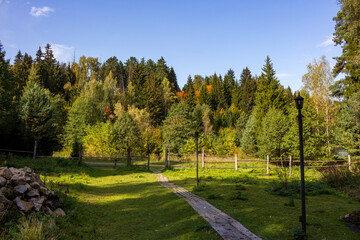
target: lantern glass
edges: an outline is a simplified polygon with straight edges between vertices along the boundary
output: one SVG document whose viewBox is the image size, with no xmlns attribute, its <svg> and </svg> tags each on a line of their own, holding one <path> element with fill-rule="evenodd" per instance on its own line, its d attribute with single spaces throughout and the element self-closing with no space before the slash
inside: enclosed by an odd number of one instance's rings
<svg viewBox="0 0 360 240">
<path fill-rule="evenodd" d="M 297 109 L 302 109 L 303 108 L 303 104 L 304 98 L 300 96 L 300 92 L 299 94 L 295 99 Z"/>
</svg>

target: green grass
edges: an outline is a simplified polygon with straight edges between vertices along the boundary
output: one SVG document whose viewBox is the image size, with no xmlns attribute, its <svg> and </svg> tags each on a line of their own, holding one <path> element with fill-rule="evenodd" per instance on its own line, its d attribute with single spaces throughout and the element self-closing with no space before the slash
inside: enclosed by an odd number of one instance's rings
<svg viewBox="0 0 360 240">
<path fill-rule="evenodd" d="M 154 174 L 140 168 L 125 167 L 117 169 L 107 168 L 93 170 L 86 174 L 64 174 L 47 177 L 49 181 L 53 181 L 54 185 L 58 184 L 68 191 L 66 194 L 74 199 L 70 210 L 68 220 L 60 222 L 60 227 L 66 229 L 62 238 L 67 239 L 218 239 L 216 232 L 183 200 L 179 198 L 170 191 L 157 183 Z"/>
<path fill-rule="evenodd" d="M 216 207 L 233 217 L 254 233 L 263 239 L 292 239 L 291 230 L 296 227 L 301 227 L 299 220 L 301 213 L 301 202 L 296 190 L 293 194 L 293 205 L 288 196 L 280 196 L 272 194 L 267 190 L 268 186 L 278 180 L 278 176 L 259 176 L 244 174 L 238 171 L 230 170 L 206 170 L 200 169 L 199 173 L 200 179 L 200 186 L 193 188 L 196 184 L 196 173 L 194 169 L 166 170 L 164 174 L 170 181 L 185 188 L 206 199 Z M 307 227 L 308 239 L 360 239 L 360 234 L 350 231 L 340 219 L 344 215 L 360 208 L 360 203 L 349 197 L 333 189 L 327 191 L 330 187 L 325 187 L 314 179 L 308 190 L 312 190 L 311 196 L 306 196 L 307 221 L 309 225 Z"/>
<path fill-rule="evenodd" d="M 42 173 L 42 177 L 47 186 L 60 193 L 67 216 L 63 218 L 56 218 L 56 224 L 60 230 L 60 239 L 220 239 L 216 232 L 183 200 L 179 198 L 169 190 L 158 184 L 153 173 L 148 171 L 143 167 L 126 167 L 122 166 L 116 169 L 108 167 L 101 168 L 78 166 L 76 161 L 53 159 L 23 159 L 12 157 L 7 157 L 7 165 L 16 167 L 29 166 Z M 301 213 L 301 206 L 298 188 L 298 177 L 288 178 L 289 184 L 285 188 L 274 171 L 271 176 L 258 175 L 248 169 L 230 170 L 199 169 L 200 186 L 196 188 L 196 174 L 195 169 L 175 169 L 164 171 L 164 175 L 172 182 L 189 190 L 206 199 L 216 207 L 233 217 L 254 233 L 263 239 L 292 239 L 291 230 L 302 226 L 298 220 Z M 360 235 L 348 229 L 343 222 L 338 219 L 344 215 L 360 208 L 360 203 L 342 193 L 319 182 L 317 178 L 306 178 L 309 193 L 307 199 L 307 225 L 308 239 L 359 239 Z M 306 172 L 307 175 L 320 175 L 312 169 Z M 151 168 L 151 170 L 158 170 L 162 168 Z"/>
</svg>

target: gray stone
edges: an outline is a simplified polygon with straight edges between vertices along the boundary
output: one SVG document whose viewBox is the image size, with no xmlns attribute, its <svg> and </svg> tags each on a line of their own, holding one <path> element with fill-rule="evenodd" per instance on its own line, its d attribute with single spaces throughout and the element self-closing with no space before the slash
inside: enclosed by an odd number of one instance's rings
<svg viewBox="0 0 360 240">
<path fill-rule="evenodd" d="M 49 190 L 46 188 L 41 186 L 39 189 L 40 192 L 47 196 L 49 195 Z"/>
<path fill-rule="evenodd" d="M 7 183 L 7 180 L 3 177 L 0 176 L 0 187 L 4 187 Z"/>
<path fill-rule="evenodd" d="M 53 211 L 48 207 L 45 207 L 44 210 L 45 213 L 51 215 L 53 215 Z"/>
<path fill-rule="evenodd" d="M 17 174 L 18 175 L 20 171 L 20 170 L 13 167 L 10 167 L 9 170 L 11 171 L 13 175 Z"/>
<path fill-rule="evenodd" d="M 33 189 L 25 194 L 28 195 L 26 196 L 33 197 L 40 196 L 39 191 L 37 189 Z"/>
<path fill-rule="evenodd" d="M 34 206 L 35 205 L 31 203 L 26 201 L 21 200 L 21 203 L 24 205 L 25 209 L 24 211 L 27 212 L 29 212 Z"/>
<path fill-rule="evenodd" d="M 0 176 L 1 176 L 9 180 L 10 179 L 12 178 L 13 174 L 10 169 L 9 169 L 5 167 L 6 168 L 1 169 L 0 172 Z"/>
<path fill-rule="evenodd" d="M 26 182 L 30 184 L 32 182 L 30 177 L 28 176 L 25 177 Z"/>
<path fill-rule="evenodd" d="M 21 194 L 25 193 L 28 189 L 26 185 L 16 185 L 18 186 L 14 187 L 14 189 L 17 193 Z"/>
<path fill-rule="evenodd" d="M 1 195 L 6 189 L 7 191 L 7 188 L 5 187 L 1 187 L 0 190 Z"/>
<path fill-rule="evenodd" d="M 18 197 L 16 197 L 13 201 L 19 209 L 19 210 L 24 211 L 25 211 L 25 207 L 20 198 Z"/>
<path fill-rule="evenodd" d="M 11 200 L 8 200 L 1 192 L 0 195 L 0 203 L 8 204 L 10 201 Z"/>
<path fill-rule="evenodd" d="M 56 208 L 58 209 L 54 210 L 53 214 L 56 216 L 62 216 L 60 217 L 66 216 L 65 212 L 60 208 Z"/>
<path fill-rule="evenodd" d="M 33 182 L 29 184 L 31 185 L 30 186 L 35 189 L 40 189 L 40 184 L 37 182 Z"/>
<path fill-rule="evenodd" d="M 19 185 L 23 185 L 27 182 L 26 181 L 25 177 L 24 177 L 17 175 L 13 175 L 10 180 L 10 184 L 14 185 L 14 186 Z"/>
</svg>

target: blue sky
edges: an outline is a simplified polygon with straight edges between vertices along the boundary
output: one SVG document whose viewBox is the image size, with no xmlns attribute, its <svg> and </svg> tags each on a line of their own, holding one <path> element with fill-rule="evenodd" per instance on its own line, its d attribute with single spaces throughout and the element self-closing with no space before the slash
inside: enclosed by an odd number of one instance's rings
<svg viewBox="0 0 360 240">
<path fill-rule="evenodd" d="M 306 72 L 306 67 L 314 58 L 318 59 L 324 54 L 333 66 L 332 58 L 341 54 L 341 47 L 335 47 L 331 40 L 335 24 L 333 20 L 340 8 L 336 0 L 236 0 L 213 1 L 209 0 L 134 0 L 120 1 L 41 0 L 24 1 L 18 0 L 0 0 L 0 40 L 4 46 L 7 58 L 13 59 L 19 49 L 34 56 L 38 47 L 50 43 L 58 60 L 65 62 L 72 61 L 75 52 L 76 61 L 82 55 L 100 58 L 102 62 L 114 55 L 123 62 L 131 56 L 156 60 L 163 56 L 169 66 L 173 66 L 181 87 L 185 84 L 188 75 L 199 74 L 203 76 L 215 73 L 224 75 L 230 67 L 235 71 L 238 80 L 242 70 L 247 66 L 253 74 L 259 75 L 267 55 L 272 59 L 278 77 L 282 85 L 291 87 L 293 91 L 302 88 L 301 78 Z"/>
</svg>

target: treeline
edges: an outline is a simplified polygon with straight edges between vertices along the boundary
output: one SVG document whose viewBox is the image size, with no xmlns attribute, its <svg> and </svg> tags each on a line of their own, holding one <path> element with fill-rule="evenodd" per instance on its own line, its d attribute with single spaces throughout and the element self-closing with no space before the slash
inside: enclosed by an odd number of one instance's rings
<svg viewBox="0 0 360 240">
<path fill-rule="evenodd" d="M 194 134 L 197 130 L 200 134 L 199 144 L 212 154 L 231 154 L 235 153 L 262 157 L 268 156 L 286 158 L 290 155 L 298 157 L 298 139 L 297 110 L 294 104 L 295 95 L 290 88 L 285 88 L 280 84 L 270 58 L 266 58 L 260 75 L 255 77 L 246 66 L 237 79 L 236 74 L 230 69 L 225 75 L 189 76 L 183 90 L 179 88 L 174 68 L 168 66 L 165 59 L 161 58 L 157 61 L 131 58 L 123 62 L 112 56 L 102 64 L 97 58 L 82 56 L 77 63 L 61 63 L 55 59 L 50 44 L 43 49 L 39 48 L 34 59 L 27 53 L 23 54 L 19 51 L 12 64 L 6 59 L 4 49 L 0 45 L 0 143 L 2 148 L 31 149 L 35 139 L 39 142 L 41 154 L 51 154 L 78 155 L 81 145 L 86 154 L 105 156 L 130 153 L 161 153 L 170 140 L 171 151 L 178 153 L 193 153 L 195 149 Z M 338 57 L 336 66 L 332 69 L 324 57 L 307 65 L 308 72 L 302 77 L 303 87 L 300 94 L 306 98 L 303 111 L 304 121 L 305 158 L 310 159 L 328 158 L 335 155 L 337 149 L 344 149 L 352 155 L 360 155 L 360 74 L 359 49 L 360 43 L 358 1 L 341 0 L 341 9 L 336 17 L 334 41 L 343 48 L 343 55 Z M 340 73 L 345 73 L 345 78 L 334 83 L 333 78 Z"/>
</svg>

